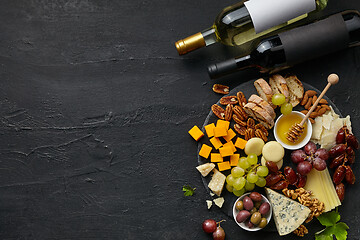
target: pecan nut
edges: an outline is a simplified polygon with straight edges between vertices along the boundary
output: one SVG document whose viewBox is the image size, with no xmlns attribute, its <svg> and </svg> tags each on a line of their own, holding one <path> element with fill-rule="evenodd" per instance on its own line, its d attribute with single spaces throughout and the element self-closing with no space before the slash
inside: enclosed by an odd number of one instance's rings
<svg viewBox="0 0 360 240">
<path fill-rule="evenodd" d="M 240 106 L 245 106 L 247 102 L 247 100 L 243 93 L 244 92 L 239 91 L 238 93 L 237 91 L 237 98 Z"/>
<path fill-rule="evenodd" d="M 221 107 L 219 105 L 213 104 L 215 105 L 212 105 L 211 109 L 214 114 L 220 119 L 224 120 L 225 116 L 225 110 Z"/>
<path fill-rule="evenodd" d="M 238 101 L 236 97 L 237 96 L 225 96 L 220 99 L 220 103 L 221 105 L 236 104 L 238 103 Z"/>
<path fill-rule="evenodd" d="M 251 118 L 248 118 L 247 123 L 247 127 L 250 128 L 254 129 L 255 127 L 255 120 Z"/>
<path fill-rule="evenodd" d="M 255 132 L 255 136 L 262 139 L 264 142 L 267 142 L 267 137 L 263 132 L 261 129 L 256 129 Z"/>
<path fill-rule="evenodd" d="M 233 106 L 230 104 L 229 104 L 226 106 L 224 119 L 227 121 L 231 121 L 232 116 L 233 112 Z"/>
<path fill-rule="evenodd" d="M 219 84 L 214 84 L 213 86 L 213 90 L 215 93 L 224 94 L 224 95 L 229 93 L 229 89 L 230 90 L 228 86 L 223 85 Z"/>
<path fill-rule="evenodd" d="M 234 105 L 233 113 L 237 115 L 239 119 L 241 119 L 243 121 L 247 120 L 248 116 L 245 111 L 241 106 L 236 105 L 235 107 Z"/>
<path fill-rule="evenodd" d="M 247 127 L 241 126 L 240 125 L 236 123 L 235 125 L 234 123 L 234 129 L 237 133 L 241 135 L 245 135 L 247 129 L 245 128 Z"/>
<path fill-rule="evenodd" d="M 264 126 L 261 124 L 256 124 L 255 127 L 255 129 L 259 129 L 264 133 L 266 137 L 269 135 L 268 131 L 265 126 Z"/>
<path fill-rule="evenodd" d="M 243 121 L 235 114 L 234 113 L 232 117 L 235 122 L 241 126 L 246 127 L 247 126 L 247 122 Z"/>
</svg>

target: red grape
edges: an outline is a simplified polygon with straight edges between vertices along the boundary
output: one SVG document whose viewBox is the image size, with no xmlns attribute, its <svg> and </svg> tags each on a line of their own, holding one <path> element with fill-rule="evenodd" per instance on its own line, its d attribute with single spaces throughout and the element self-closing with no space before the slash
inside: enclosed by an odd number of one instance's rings
<svg viewBox="0 0 360 240">
<path fill-rule="evenodd" d="M 312 168 L 312 164 L 310 162 L 306 161 L 302 162 L 300 162 L 297 166 L 297 172 L 304 176 L 308 174 L 311 170 Z"/>
<path fill-rule="evenodd" d="M 293 161 L 296 165 L 297 164 L 301 162 L 305 161 L 306 155 L 306 153 L 302 150 L 301 149 L 299 150 L 294 151 L 291 153 L 291 157 L 292 163 Z"/>
<path fill-rule="evenodd" d="M 296 183 L 297 179 L 296 173 L 295 172 L 291 167 L 287 166 L 284 169 L 284 174 L 289 183 L 290 184 L 292 185 Z"/>
<path fill-rule="evenodd" d="M 317 149 L 314 155 L 316 155 L 314 156 L 322 159 L 322 160 L 327 161 L 329 157 L 329 154 L 327 150 L 323 148 L 318 148 L 320 149 Z"/>
<path fill-rule="evenodd" d="M 323 171 L 326 167 L 327 166 L 325 161 L 322 159 L 318 157 L 316 157 L 313 162 L 313 166 L 316 170 L 321 171 Z"/>
<path fill-rule="evenodd" d="M 216 230 L 217 226 L 216 221 L 212 219 L 208 219 L 206 220 L 202 223 L 202 227 L 204 231 L 204 232 L 208 233 L 212 233 Z"/>
<path fill-rule="evenodd" d="M 223 228 L 219 226 L 220 227 L 217 227 L 215 231 L 213 233 L 213 240 L 224 240 L 225 238 L 225 232 Z"/>
<path fill-rule="evenodd" d="M 310 141 L 305 145 L 304 150 L 307 155 L 310 155 L 314 154 L 317 148 L 315 143 L 311 141 Z"/>
</svg>

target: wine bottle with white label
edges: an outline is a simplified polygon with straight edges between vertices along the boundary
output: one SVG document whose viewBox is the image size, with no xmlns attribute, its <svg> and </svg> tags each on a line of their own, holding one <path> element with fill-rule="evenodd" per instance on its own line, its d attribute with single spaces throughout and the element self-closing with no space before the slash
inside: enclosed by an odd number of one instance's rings
<svg viewBox="0 0 360 240">
<path fill-rule="evenodd" d="M 224 8 L 216 18 L 213 26 L 203 31 L 181 40 L 177 41 L 175 45 L 179 55 L 182 55 L 202 47 L 211 45 L 217 42 L 232 46 L 241 46 L 244 51 L 249 50 L 254 41 L 264 37 L 270 34 L 275 34 L 290 27 L 296 26 L 294 23 L 307 17 L 309 13 L 319 11 L 326 7 L 328 0 L 251 0 L 247 1 L 243 0 L 237 4 Z"/>
<path fill-rule="evenodd" d="M 283 32 L 265 39 L 248 55 L 230 59 L 219 63 L 208 66 L 208 73 L 211 78 L 216 78 L 238 71 L 250 68 L 255 68 L 262 72 L 275 72 L 279 70 L 287 68 L 301 62 L 335 52 L 350 47 L 360 45 L 360 14 L 356 9 L 335 14 L 319 21 Z"/>
</svg>

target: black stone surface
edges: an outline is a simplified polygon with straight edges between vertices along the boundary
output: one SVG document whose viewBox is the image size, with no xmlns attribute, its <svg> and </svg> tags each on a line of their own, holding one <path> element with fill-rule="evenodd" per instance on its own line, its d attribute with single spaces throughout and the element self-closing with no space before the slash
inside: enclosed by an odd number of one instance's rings
<svg viewBox="0 0 360 240">
<path fill-rule="evenodd" d="M 237 2 L 208 0 L 154 1 L 143 0 L 113 1 L 78 0 L 47 1 L 41 0 L 17 1 L 6 0 L 0 2 L 0 239 L 212 239 L 200 229 L 203 219 L 227 220 L 222 225 L 227 235 L 226 239 L 295 239 L 292 235 L 281 238 L 274 232 L 244 232 L 216 206 L 207 211 L 205 200 L 210 198 L 197 171 L 197 145 L 186 132 L 194 125 L 202 126 L 212 104 L 217 102 L 220 96 L 211 91 L 214 82 L 207 77 L 206 65 L 237 55 L 235 49 L 218 45 L 179 57 L 174 46 L 175 41 L 210 26 L 216 15 L 222 8 Z M 359 110 L 360 69 L 359 48 L 354 48 L 301 64 L 290 70 L 303 81 L 321 90 L 327 74 L 334 72 L 339 74 L 341 82 L 326 94 L 336 105 L 343 115 L 351 114 L 354 132 L 360 137 Z M 350 226 L 348 239 L 359 239 L 359 184 L 347 188 L 346 198 L 339 210 L 343 220 Z M 318 17 L 348 9 L 360 9 L 360 2 L 356 0 L 339 1 L 331 0 L 328 7 Z M 245 81 L 262 76 L 254 71 L 246 71 L 215 81 L 234 87 Z M 184 197 L 181 189 L 184 183 L 197 188 L 193 197 Z M 315 223 L 306 239 L 313 239 L 313 234 L 322 227 Z M 353 170 L 360 177 L 360 167 L 355 163 Z"/>
</svg>

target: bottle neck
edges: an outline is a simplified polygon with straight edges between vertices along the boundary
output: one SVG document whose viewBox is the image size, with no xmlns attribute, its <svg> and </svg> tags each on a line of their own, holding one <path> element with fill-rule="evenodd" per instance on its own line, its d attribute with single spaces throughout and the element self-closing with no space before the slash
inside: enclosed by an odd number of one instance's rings
<svg viewBox="0 0 360 240">
<path fill-rule="evenodd" d="M 217 42 L 217 38 L 214 27 L 211 27 L 201 32 L 201 34 L 205 42 L 205 45 L 208 46 L 213 44 Z"/>
</svg>

